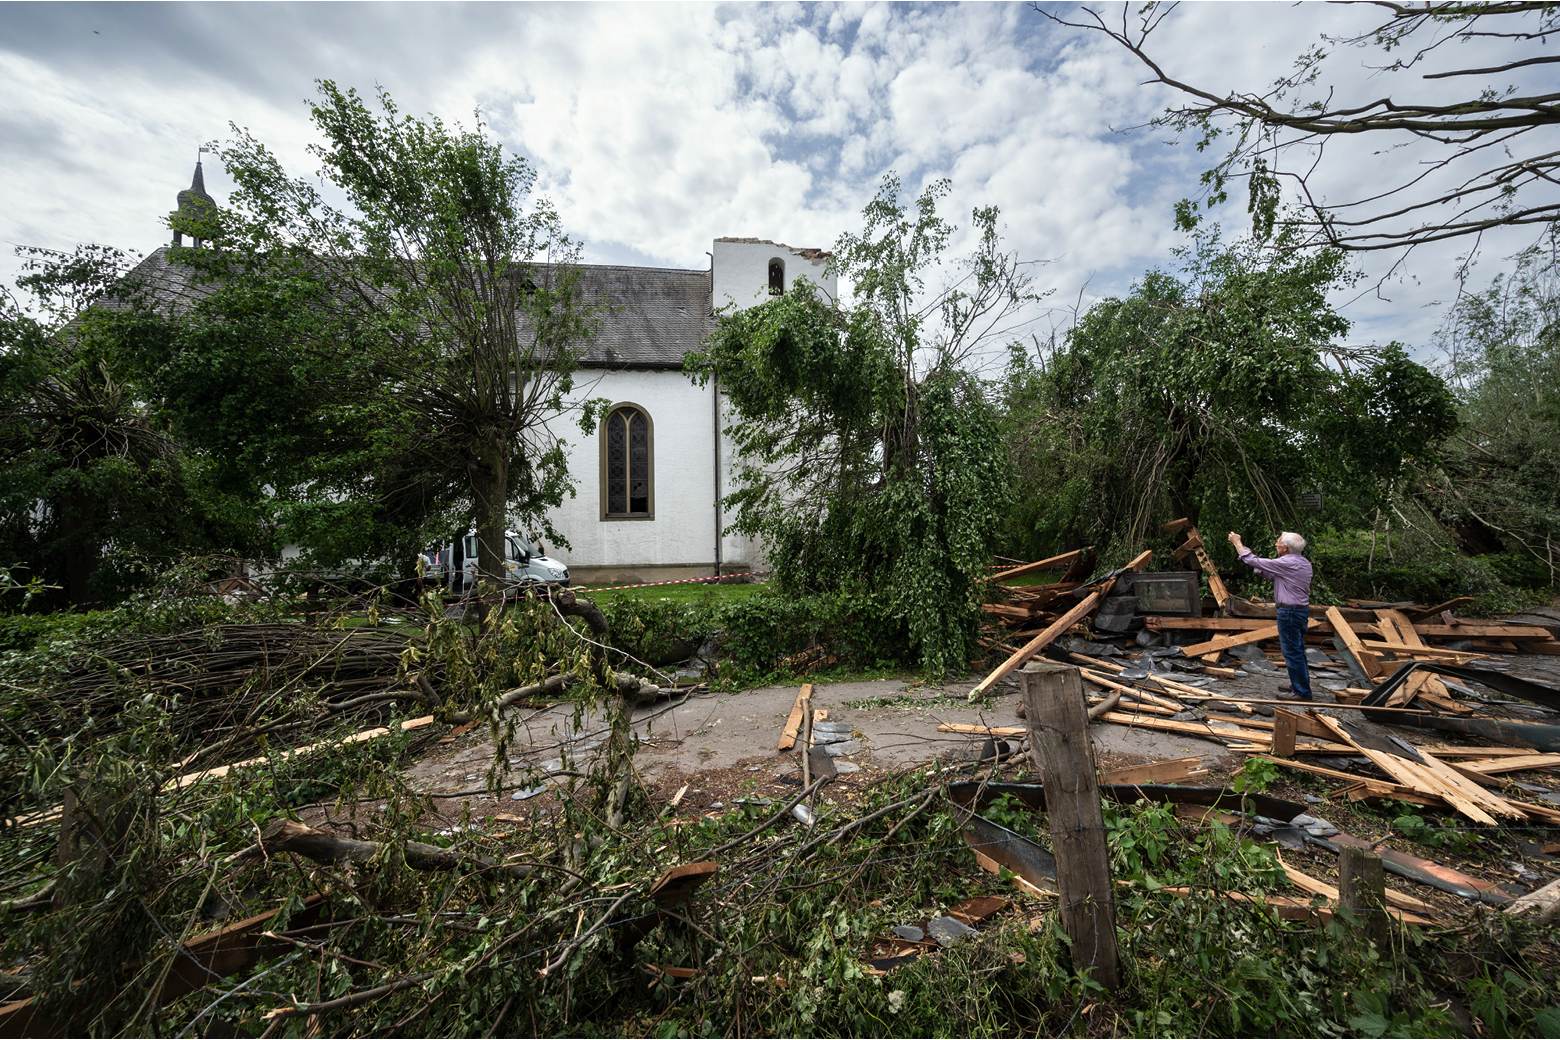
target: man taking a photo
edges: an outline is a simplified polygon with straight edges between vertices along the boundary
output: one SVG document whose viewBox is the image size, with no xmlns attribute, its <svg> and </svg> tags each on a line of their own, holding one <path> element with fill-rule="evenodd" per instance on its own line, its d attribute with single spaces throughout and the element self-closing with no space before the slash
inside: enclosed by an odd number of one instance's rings
<svg viewBox="0 0 1560 1040">
<path fill-rule="evenodd" d="M 1309 620 L 1309 592 L 1313 570 L 1311 563 L 1301 555 L 1307 543 L 1305 539 L 1293 532 L 1282 532 L 1275 544 L 1275 559 L 1258 558 L 1244 545 L 1240 534 L 1230 531 L 1228 539 L 1236 549 L 1241 561 L 1253 567 L 1257 573 L 1273 580 L 1279 638 L 1290 682 L 1281 698 L 1303 701 L 1312 701 L 1304 639 Z"/>
</svg>

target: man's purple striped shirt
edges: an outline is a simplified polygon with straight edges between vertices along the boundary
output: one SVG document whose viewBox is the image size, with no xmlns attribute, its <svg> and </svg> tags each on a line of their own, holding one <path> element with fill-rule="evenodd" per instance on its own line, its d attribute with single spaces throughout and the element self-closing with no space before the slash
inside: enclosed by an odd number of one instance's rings
<svg viewBox="0 0 1560 1040">
<path fill-rule="evenodd" d="M 1275 588 L 1274 594 L 1276 603 L 1285 606 L 1307 606 L 1309 602 L 1309 591 L 1313 570 L 1311 562 L 1302 555 L 1291 553 L 1271 559 L 1257 557 L 1248 549 L 1238 557 L 1243 562 L 1253 567 L 1257 573 L 1273 579 Z"/>
</svg>

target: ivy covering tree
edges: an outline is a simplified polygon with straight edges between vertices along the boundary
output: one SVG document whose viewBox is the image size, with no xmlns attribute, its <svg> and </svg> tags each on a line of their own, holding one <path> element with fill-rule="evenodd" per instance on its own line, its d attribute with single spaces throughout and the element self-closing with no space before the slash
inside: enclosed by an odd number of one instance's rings
<svg viewBox="0 0 1560 1040">
<path fill-rule="evenodd" d="M 934 674 L 963 670 L 978 626 L 981 579 L 1010 495 L 994 409 L 967 364 L 981 347 L 1008 333 L 1008 323 L 1035 297 L 1023 265 L 1001 249 L 995 208 L 974 211 L 979 244 L 948 285 L 929 291 L 925 278 L 938 264 L 955 229 L 935 213 L 948 185 L 939 181 L 907 208 L 891 175 L 866 209 L 863 233 L 840 238 L 830 268 L 855 285 L 854 306 L 839 308 L 805 281 L 756 308 L 723 312 L 704 352 L 689 354 L 684 367 L 701 385 L 715 376 L 734 410 L 730 434 L 743 457 L 727 506 L 735 511 L 734 529 L 764 538 L 780 590 L 793 595 L 845 591 L 872 595 L 875 607 L 903 627 L 910 651 Z"/>
<path fill-rule="evenodd" d="M 1359 500 L 1381 502 L 1410 461 L 1428 459 L 1457 423 L 1452 395 L 1440 377 L 1409 359 L 1400 346 L 1361 348 L 1336 345 L 1350 325 L 1327 302 L 1327 291 L 1346 277 L 1342 256 L 1335 251 L 1298 251 L 1281 241 L 1266 249 L 1248 242 L 1228 248 L 1205 236 L 1184 254 L 1180 272 L 1150 271 L 1125 298 L 1102 300 L 1083 315 L 1056 353 L 1039 366 L 1022 358 L 1008 378 L 1010 439 L 1028 503 L 1016 512 L 1026 526 L 1011 535 L 1017 547 L 1040 552 L 1056 544 L 1137 547 L 1156 523 L 1186 515 L 1209 530 L 1255 526 L 1271 530 L 1296 525 L 1299 495 L 1314 491 L 1353 510 Z"/>
<path fill-rule="evenodd" d="M 331 207 L 309 179 L 289 177 L 273 154 L 245 130 L 218 152 L 237 187 L 228 204 L 185 229 L 212 247 L 172 249 L 169 256 L 194 273 L 194 302 L 171 335 L 148 328 L 140 355 L 149 385 L 176 417 L 180 434 L 230 460 L 229 475 L 282 502 L 283 539 L 315 547 L 322 562 L 393 557 L 403 572 L 428 529 L 461 516 L 475 518 L 482 574 L 501 575 L 505 528 L 512 524 L 540 529 L 567 545 L 545 518 L 571 488 L 563 448 L 547 426 L 563 409 L 577 361 L 595 328 L 594 311 L 578 291 L 577 252 L 547 202 L 530 197 L 535 175 L 524 159 L 507 155 L 480 124 L 472 131 L 406 115 L 380 90 L 377 114 L 353 91 L 322 80 L 310 114 L 324 141 L 312 147 L 325 178 L 345 195 L 350 210 Z"/>
</svg>

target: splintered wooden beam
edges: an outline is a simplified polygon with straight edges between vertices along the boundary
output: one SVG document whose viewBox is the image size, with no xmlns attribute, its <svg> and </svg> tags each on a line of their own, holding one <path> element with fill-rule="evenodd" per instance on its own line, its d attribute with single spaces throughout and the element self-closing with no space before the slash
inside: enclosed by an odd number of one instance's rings
<svg viewBox="0 0 1560 1040">
<path fill-rule="evenodd" d="M 1196 657 L 1221 652 L 1233 647 L 1278 638 L 1280 633 L 1276 624 L 1270 624 L 1265 627 L 1233 635 L 1219 636 L 1209 641 L 1181 648 L 1185 657 Z M 1308 628 L 1314 628 L 1317 622 L 1308 619 Z"/>
<path fill-rule="evenodd" d="M 1339 898 L 1339 890 L 1335 887 L 1294 868 L 1279 860 L 1291 883 L 1303 890 L 1326 897 L 1336 903 Z M 1388 904 L 1398 909 L 1423 914 L 1433 914 L 1437 912 L 1434 906 L 1413 896 L 1390 889 L 1385 889 L 1385 899 Z M 1429 923 L 1420 921 L 1411 923 Z"/>
<path fill-rule="evenodd" d="M 1231 726 L 1213 726 L 1207 723 L 1180 722 L 1169 719 L 1123 711 L 1112 711 L 1099 716 L 1102 720 L 1140 728 L 1150 729 L 1216 739 L 1222 741 L 1234 740 L 1251 742 L 1268 747 L 1271 743 L 1271 733 L 1263 731 Z"/>
<path fill-rule="evenodd" d="M 1445 610 L 1449 610 L 1473 601 L 1473 597 L 1459 597 L 1430 607 L 1416 607 L 1404 608 L 1404 612 L 1418 618 L 1426 618 L 1435 616 Z"/>
<path fill-rule="evenodd" d="M 967 699 L 973 701 L 1038 653 L 1096 607 L 1109 593 L 1114 584 L 1114 580 L 1105 582 L 1091 594 L 1059 618 L 1018 651 L 1012 655 L 971 690 Z M 1140 572 L 1152 559 L 1153 551 L 1145 551 L 1128 564 L 1124 569 Z"/>
<path fill-rule="evenodd" d="M 1407 704 L 1423 694 L 1427 700 L 1433 698 L 1441 702 L 1451 702 L 1450 691 L 1429 671 L 1420 671 L 1411 675 L 1391 697 L 1387 706 L 1399 706 Z M 1400 641 L 1410 646 L 1422 648 L 1426 645 L 1405 614 L 1399 611 L 1389 609 L 1377 611 L 1383 636 L 1390 638 L 1394 633 Z"/>
<path fill-rule="evenodd" d="M 1340 723 L 1330 717 L 1313 711 L 1312 715 L 1332 732 L 1340 741 L 1353 747 L 1399 783 L 1420 793 L 1441 798 L 1463 815 L 1478 822 L 1490 825 L 1498 824 L 1497 815 L 1515 819 L 1526 819 L 1526 814 L 1514 804 L 1499 796 L 1487 792 L 1428 753 L 1420 751 L 1423 762 L 1417 762 L 1358 744 Z"/>
<path fill-rule="evenodd" d="M 1553 638 L 1548 629 L 1535 626 L 1463 623 L 1455 626 L 1424 624 L 1413 624 L 1413 630 L 1422 636 L 1431 636 L 1439 638 L 1478 638 L 1502 640 L 1549 641 Z"/>
<path fill-rule="evenodd" d="M 1560 768 L 1560 754 L 1523 754 L 1457 763 L 1461 768 L 1486 775 L 1540 769 Z"/>
<path fill-rule="evenodd" d="M 1092 551 L 1092 546 L 1081 549 L 1050 558 L 1022 565 L 1018 567 L 996 573 L 988 577 L 988 582 L 1001 582 L 1013 578 L 1060 567 L 1076 561 L 1086 553 Z"/>
<path fill-rule="evenodd" d="M 971 690 L 968 699 L 972 702 L 998 682 L 1005 678 L 1051 643 L 1055 638 L 1069 630 L 1074 624 L 1097 606 L 1110 586 L 1108 582 L 1105 587 L 1097 590 L 1081 601 L 1008 658 Z"/>
<path fill-rule="evenodd" d="M 1327 616 L 1344 647 L 1357 661 L 1366 677 L 1374 681 L 1382 674 L 1382 668 L 1377 658 L 1365 649 L 1351 627 L 1336 606 L 1330 606 L 1327 611 Z"/>
<path fill-rule="evenodd" d="M 648 895 L 659 906 L 664 909 L 686 902 L 700 886 L 718 873 L 719 864 L 713 860 L 671 867 L 651 886 Z"/>
<path fill-rule="evenodd" d="M 989 604 L 982 604 L 981 608 L 984 612 L 999 617 L 1019 621 L 1027 621 L 1034 617 L 1036 611 L 1024 606 L 1004 604 Z"/>
<path fill-rule="evenodd" d="M 1223 582 L 1218 570 L 1207 553 L 1199 530 L 1183 518 L 1164 526 L 1173 531 L 1185 529 L 1187 535 L 1186 540 L 1177 552 L 1184 553 L 1187 549 L 1193 552 L 1202 570 L 1208 574 L 1209 588 L 1219 606 L 1223 607 L 1230 598 L 1230 594 Z"/>
<path fill-rule="evenodd" d="M 994 727 L 952 723 L 942 723 L 937 728 L 937 732 L 943 732 L 970 735 L 1002 737 L 1022 737 L 1028 734 L 1028 727 Z"/>
<path fill-rule="evenodd" d="M 1200 758 L 1195 756 L 1179 759 L 1162 761 L 1104 771 L 1100 776 L 1100 783 L 1107 785 L 1122 785 L 1172 783 L 1201 776 L 1209 772 L 1200 765 Z"/>
<path fill-rule="evenodd" d="M 779 741 L 778 749 L 782 751 L 789 750 L 794 746 L 806 712 L 810 706 L 810 700 L 813 690 L 813 684 L 804 684 L 800 689 Z"/>
<path fill-rule="evenodd" d="M 1374 640 L 1361 640 L 1361 644 L 1367 649 L 1393 653 L 1397 655 L 1432 660 L 1469 661 L 1487 659 L 1487 655 L 1466 651 L 1449 650 L 1441 647 L 1433 647 L 1422 644 L 1410 644 L 1398 641 Z"/>
</svg>

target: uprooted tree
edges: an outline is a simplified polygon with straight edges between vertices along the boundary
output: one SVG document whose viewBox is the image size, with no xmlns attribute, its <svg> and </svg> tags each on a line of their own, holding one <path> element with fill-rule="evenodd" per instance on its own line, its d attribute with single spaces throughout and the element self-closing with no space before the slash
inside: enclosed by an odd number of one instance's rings
<svg viewBox="0 0 1560 1040">
<path fill-rule="evenodd" d="M 212 450 L 242 452 L 242 479 L 295 506 L 284 517 L 298 543 L 326 545 L 337 561 L 397 551 L 403 568 L 411 562 L 405 547 L 433 517 L 475 517 L 481 574 L 501 575 L 506 525 L 533 527 L 566 544 L 545 517 L 570 488 L 565 453 L 549 425 L 563 410 L 577 360 L 594 331 L 596 310 L 579 291 L 576 247 L 546 201 L 530 197 L 535 175 L 524 159 L 508 155 L 484 132 L 402 114 L 383 90 L 376 114 L 355 92 L 322 80 L 310 115 L 325 140 L 312 148 L 329 183 L 345 195 L 351 210 L 335 209 L 308 179 L 290 177 L 273 154 L 244 129 L 219 154 L 237 186 L 228 206 L 207 213 L 191 231 L 212 246 L 170 249 L 171 260 L 194 271 L 193 301 L 171 333 L 153 328 L 139 342 L 147 383 L 177 416 L 180 432 Z"/>
<path fill-rule="evenodd" d="M 1337 344 L 1349 325 L 1327 302 L 1327 291 L 1346 276 L 1342 256 L 1335 251 L 1308 252 L 1244 242 L 1230 247 L 1206 236 L 1185 252 L 1180 272 L 1152 271 L 1123 298 L 1102 300 L 1083 315 L 1056 354 L 1037 363 L 1022 358 L 1009 377 L 1009 438 L 1028 505 L 1017 512 L 1027 520 L 1040 548 L 1063 541 L 1138 546 L 1155 522 L 1186 516 L 1204 524 L 1279 528 L 1294 522 L 1302 493 L 1317 492 L 1348 510 L 1384 499 L 1411 461 L 1431 459 L 1457 422 L 1452 396 L 1441 378 L 1408 358 L 1402 347 L 1344 347 Z"/>
<path fill-rule="evenodd" d="M 700 383 L 717 376 L 734 412 L 731 434 L 743 458 L 728 505 L 736 510 L 735 528 L 766 539 L 780 588 L 794 594 L 842 591 L 872 593 L 887 616 L 903 626 L 908 646 L 933 673 L 963 668 L 979 621 L 979 585 L 1009 495 L 995 413 L 968 364 L 981 348 L 1010 335 L 1024 308 L 1038 300 L 1025 265 L 1001 248 L 995 207 L 973 212 L 979 242 L 950 284 L 930 292 L 925 281 L 955 230 L 935 213 L 947 184 L 935 183 L 910 208 L 901 203 L 899 182 L 890 175 L 866 210 L 864 231 L 839 239 L 830 265 L 855 285 L 855 306 L 840 309 L 803 281 L 783 295 L 752 309 L 723 313 L 703 353 L 690 354 L 684 368 Z"/>
</svg>

